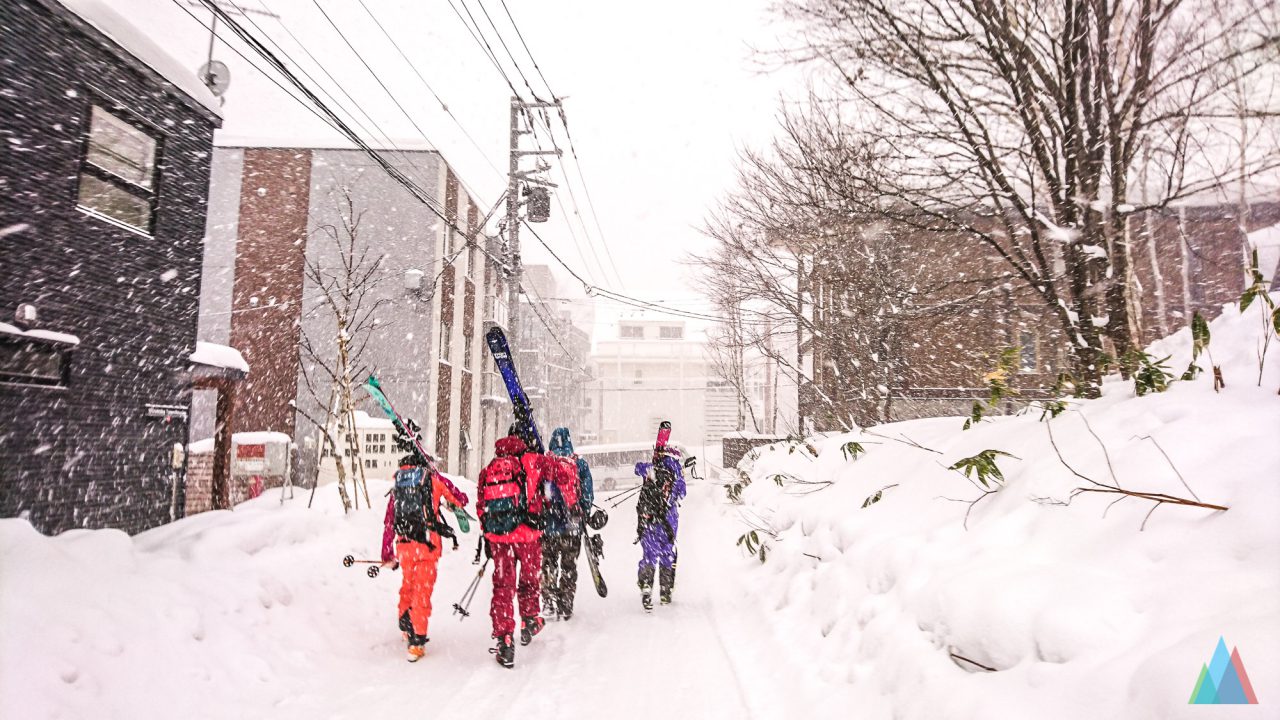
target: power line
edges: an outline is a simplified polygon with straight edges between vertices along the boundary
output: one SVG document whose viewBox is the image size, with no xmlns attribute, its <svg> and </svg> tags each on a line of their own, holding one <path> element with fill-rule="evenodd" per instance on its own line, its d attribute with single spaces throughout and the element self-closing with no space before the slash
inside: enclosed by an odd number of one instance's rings
<svg viewBox="0 0 1280 720">
<path fill-rule="evenodd" d="M 590 190 L 585 178 L 572 136 L 567 123 L 567 118 L 563 105 L 558 105 L 558 114 L 565 129 L 566 138 L 569 143 L 577 174 L 587 200 L 587 206 L 591 213 L 596 229 L 599 234 L 600 244 L 604 247 L 605 253 L 615 278 L 624 290 L 626 283 L 619 272 L 598 216 Z M 507 5 L 505 0 L 500 0 L 511 24 L 521 42 L 526 54 L 554 100 L 559 101 L 542 71 Z M 572 185 L 572 181 L 568 173 L 562 171 L 564 175 L 572 203 L 583 227 L 588 245 L 597 264 L 604 274 L 604 267 L 595 251 L 594 243 L 578 208 Z M 544 125 L 554 148 L 560 150 L 550 123 L 544 117 Z M 520 70 L 518 63 L 511 57 L 513 63 Z M 502 38 L 495 25 L 493 30 Z M 481 5 L 484 10 L 483 0 L 477 0 Z M 529 85 L 527 78 L 525 78 L 526 87 Z M 493 26 L 492 18 L 489 23 Z M 505 49 L 506 44 L 502 41 Z M 532 87 L 529 92 L 533 93 Z M 485 14 L 489 16 L 486 9 Z"/>
<path fill-rule="evenodd" d="M 576 358 L 565 346 L 538 308 L 539 303 L 534 303 L 530 297 L 530 306 L 533 310 L 534 314 L 547 331 L 552 339 L 560 348 L 568 361 L 575 362 Z M 585 373 L 585 367 L 578 367 L 578 370 Z M 525 287 L 520 287 L 521 292 L 525 292 Z"/>
<path fill-rule="evenodd" d="M 212 0 L 199 0 L 213 12 L 255 53 L 261 57 L 295 87 L 329 120 L 336 130 L 371 158 L 391 177 L 408 190 L 413 197 L 421 202 L 448 227 L 456 231 L 467 241 L 500 266 L 504 263 L 492 255 L 489 251 L 474 240 L 469 233 L 462 231 L 453 220 L 434 206 L 433 200 L 423 189 L 371 147 L 318 97 L 269 49 Z"/>
<path fill-rule="evenodd" d="M 416 164 L 408 154 L 397 146 L 390 136 L 363 107 L 315 56 L 284 22 L 278 14 L 272 13 L 283 30 L 340 92 L 377 131 L 377 135 L 360 121 L 355 114 L 346 108 L 297 62 L 264 30 L 249 18 L 254 27 L 269 41 L 327 96 L 335 105 L 344 110 L 359 127 L 371 137 L 376 139 L 379 133 L 389 149 L 395 152 L 422 178 L 428 177 Z M 258 0 L 259 4 L 270 13 L 271 9 L 266 4 L 266 0 Z M 432 144 L 424 137 L 429 146 Z"/>
<path fill-rule="evenodd" d="M 567 171 L 562 167 L 561 172 L 565 180 L 565 186 L 578 221 L 582 226 L 587 245 L 603 277 L 608 277 L 608 273 L 595 248 L 591 233 L 584 220 L 574 191 L 572 179 Z M 614 274 L 614 279 L 622 286 L 626 285 L 613 262 L 608 246 L 601 233 L 600 242 L 604 247 Z M 548 120 L 543 117 L 543 124 L 554 149 L 562 153 Z M 579 176 L 581 180 L 581 170 L 579 165 Z M 561 204 L 562 213 L 564 211 L 563 204 Z M 570 223 L 570 230 L 572 235 L 572 227 Z M 587 188 L 583 183 L 584 190 Z M 587 263 L 583 258 L 584 265 Z M 559 199 L 557 195 L 557 203 Z"/>
<path fill-rule="evenodd" d="M 252 61 L 237 48 L 233 46 L 215 32 L 213 26 L 207 25 L 179 0 L 171 0 L 174 4 L 190 16 L 195 22 L 203 27 L 220 40 L 247 63 L 270 81 L 289 97 L 300 103 L 307 110 L 334 129 L 338 130 L 337 126 L 316 110 L 308 106 L 268 73 Z"/>
<path fill-rule="evenodd" d="M 378 84 L 424 140 L 431 144 L 426 134 L 378 75 L 351 42 L 320 4 L 318 0 L 311 0 L 316 7 L 343 41 Z"/>
<path fill-rule="evenodd" d="M 449 116 L 484 159 L 489 166 L 500 176 L 505 178 L 505 174 L 496 166 L 483 149 L 440 96 L 432 87 L 398 44 L 368 7 L 364 0 L 359 0 L 361 6 L 404 60 L 421 82 L 441 106 L 442 110 Z"/>
<path fill-rule="evenodd" d="M 601 287 L 591 285 L 580 274 L 567 264 L 546 242 L 526 220 L 522 220 L 531 233 L 562 267 L 581 283 L 589 294 L 599 294 L 620 303 L 634 306 L 641 309 L 652 310 L 678 317 L 715 322 L 723 322 L 725 318 L 689 311 L 677 310 L 654 303 L 629 296 Z"/>
<path fill-rule="evenodd" d="M 529 57 L 537 73 L 542 80 L 553 100 L 558 99 L 549 84 L 523 36 L 510 11 L 505 0 L 501 0 L 502 6 L 526 53 Z"/>
<path fill-rule="evenodd" d="M 567 121 L 567 116 L 562 106 L 559 110 L 561 122 L 565 129 L 566 138 L 569 144 L 571 154 L 587 199 L 587 203 L 597 229 L 600 233 L 601 241 L 612 268 L 621 285 L 625 288 L 625 282 L 618 272 L 617 267 L 606 239 L 596 211 L 590 190 L 585 178 L 572 136 Z"/>
<path fill-rule="evenodd" d="M 485 16 L 516 71 L 520 76 L 529 92 L 533 100 L 537 101 L 541 100 L 533 89 L 527 77 L 512 53 L 502 34 L 498 29 L 482 0 L 475 0 Z M 466 8 L 466 0 L 459 0 L 463 4 Z"/>
<path fill-rule="evenodd" d="M 519 93 L 510 78 L 500 64 L 492 48 L 484 38 L 479 26 L 464 0 L 459 0 L 474 24 L 474 28 L 463 18 L 461 13 L 454 4 L 454 0 L 448 0 L 450 6 L 463 24 L 471 34 L 474 39 L 505 81 L 514 96 L 518 97 Z"/>
</svg>

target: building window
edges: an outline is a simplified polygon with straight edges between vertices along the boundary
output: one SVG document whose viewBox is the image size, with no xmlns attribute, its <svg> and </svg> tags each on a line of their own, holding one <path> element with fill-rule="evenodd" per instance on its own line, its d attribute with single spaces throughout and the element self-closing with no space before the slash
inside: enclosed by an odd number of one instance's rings
<svg viewBox="0 0 1280 720">
<path fill-rule="evenodd" d="M 1036 341 L 1037 340 L 1034 332 L 1026 330 L 1019 331 L 1019 372 L 1024 373 L 1032 373 L 1039 372 Z"/>
<path fill-rule="evenodd" d="M 377 461 L 372 459 L 367 459 L 363 462 L 366 469 L 377 469 Z"/>
<path fill-rule="evenodd" d="M 90 127 L 79 179 L 78 204 L 81 208 L 149 233 L 153 228 L 156 200 L 158 139 L 120 116 L 94 104 L 91 110 Z"/>
<path fill-rule="evenodd" d="M 624 339 L 641 339 L 644 337 L 643 326 L 637 325 L 622 325 L 620 328 L 620 337 Z"/>
<path fill-rule="evenodd" d="M 469 327 L 465 332 L 463 338 L 464 342 L 463 355 L 463 360 L 464 368 L 468 370 L 472 368 L 473 361 L 472 356 L 472 351 L 473 333 Z"/>
<path fill-rule="evenodd" d="M 643 377 L 642 369 L 638 368 L 635 370 L 633 384 L 636 385 L 641 385 L 643 381 L 642 377 Z"/>
<path fill-rule="evenodd" d="M 12 341 L 0 339 L 0 382 L 29 385 L 51 386 L 55 387 L 67 385 L 70 355 L 69 350 L 56 345 L 33 342 Z"/>
<path fill-rule="evenodd" d="M 440 359 L 446 362 L 450 362 L 451 354 L 451 348 L 452 328 L 451 323 L 446 322 L 442 322 L 441 326 L 440 341 L 439 345 L 440 349 Z"/>
<path fill-rule="evenodd" d="M 660 339 L 683 339 L 683 327 L 677 326 L 664 326 L 660 328 Z"/>
<path fill-rule="evenodd" d="M 476 278 L 476 274 L 479 265 L 478 246 L 479 239 L 475 239 L 469 244 L 468 257 L 468 276 L 472 278 Z"/>
</svg>

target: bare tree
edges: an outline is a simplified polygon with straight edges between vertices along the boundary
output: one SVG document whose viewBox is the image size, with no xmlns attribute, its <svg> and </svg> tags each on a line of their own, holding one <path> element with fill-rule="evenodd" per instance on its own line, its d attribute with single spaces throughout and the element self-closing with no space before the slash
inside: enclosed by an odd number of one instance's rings
<svg viewBox="0 0 1280 720">
<path fill-rule="evenodd" d="M 920 241 L 918 229 L 872 207 L 874 198 L 856 179 L 874 177 L 883 165 L 874 147 L 852 134 L 842 123 L 814 110 L 822 103 L 813 97 L 804 111 L 783 114 L 783 134 L 767 153 L 744 152 L 738 185 L 708 222 L 706 232 L 718 242 L 712 252 L 695 260 L 705 271 L 708 293 L 731 321 L 723 333 L 727 348 L 751 347 L 796 379 L 819 426 L 846 429 L 889 420 L 895 397 L 913 381 L 905 346 L 911 336 L 926 334 L 937 324 L 995 299 L 992 290 L 1005 280 L 991 263 L 967 261 L 970 272 L 957 275 L 948 243 Z"/>
<path fill-rule="evenodd" d="M 952 233 L 996 254 L 1015 280 L 1035 293 L 1069 338 L 1074 373 L 1088 395 L 1095 392 L 1105 365 L 1104 337 L 1123 355 L 1135 347 L 1128 224 L 1133 213 L 1163 206 L 1276 166 L 1276 152 L 1257 152 L 1237 163 L 1214 162 L 1220 144 L 1206 139 L 1205 126 L 1239 78 L 1252 76 L 1273 64 L 1277 37 L 1272 14 L 1251 1 L 1215 4 L 1210 0 L 1078 0 L 1011 2 L 995 0 L 785 0 L 780 11 L 801 28 L 801 40 L 787 57 L 835 71 L 825 111 L 880 162 L 846 163 L 839 178 L 851 207 L 920 232 Z M 1133 191 L 1138 168 L 1159 180 Z M 1151 161 L 1138 162 L 1146 147 Z"/>
<path fill-rule="evenodd" d="M 349 458 L 356 508 L 362 492 L 367 507 L 371 507 L 360 456 L 360 438 L 355 419 L 354 383 L 360 367 L 360 358 L 378 325 L 377 311 L 389 300 L 375 297 L 374 290 L 382 278 L 381 257 L 372 255 L 369 245 L 360 240 L 360 226 L 365 212 L 356 209 L 350 192 L 343 187 L 337 199 L 339 224 L 319 225 L 313 233 L 325 241 L 306 256 L 305 274 L 320 300 L 317 311 L 332 319 L 332 325 L 325 321 L 322 332 L 303 323 L 300 342 L 304 384 L 313 401 L 324 410 L 321 419 L 308 419 L 319 426 L 323 441 L 332 453 L 337 467 L 339 491 L 346 509 L 350 509 L 343 462 Z M 334 440 L 332 428 L 336 429 L 343 448 Z"/>
</svg>

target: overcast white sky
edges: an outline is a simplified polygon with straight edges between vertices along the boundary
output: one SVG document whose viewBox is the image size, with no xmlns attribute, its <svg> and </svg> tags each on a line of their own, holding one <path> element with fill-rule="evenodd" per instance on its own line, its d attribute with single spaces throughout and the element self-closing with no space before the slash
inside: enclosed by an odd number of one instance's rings
<svg viewBox="0 0 1280 720">
<path fill-rule="evenodd" d="M 742 146 L 769 139 L 783 77 L 759 73 L 750 48 L 776 44 L 765 0 L 657 0 L 639 3 L 562 0 L 506 0 L 550 86 L 562 97 L 602 232 L 590 216 L 585 192 L 574 187 L 583 222 L 571 221 L 553 204 L 554 219 L 541 234 L 569 264 L 593 282 L 649 299 L 695 307 L 697 295 L 686 270 L 675 262 L 689 251 L 707 245 L 697 228 L 718 195 L 733 185 L 735 152 Z M 509 88 L 445 0 L 322 0 L 321 4 L 434 145 L 443 151 L 484 205 L 496 201 L 503 188 L 506 160 Z M 374 123 L 399 146 L 423 139 L 325 19 L 312 0 L 236 0 L 243 6 L 278 13 L 279 21 L 251 14 L 250 31 L 266 33 L 349 112 L 358 104 L 373 120 L 355 112 L 355 119 L 378 135 Z M 295 142 L 334 136 L 333 132 L 220 42 L 213 54 L 232 68 L 222 138 L 253 138 Z M 207 24 L 209 14 L 188 0 L 108 0 L 112 5 L 194 70 L 207 54 L 208 33 L 183 7 Z M 483 3 L 536 89 L 542 86 L 498 0 Z M 367 5 L 479 145 L 478 151 L 434 99 L 366 12 Z M 525 91 L 476 0 L 467 1 L 518 89 Z M 522 244 L 528 262 L 555 262 L 526 234 Z M 569 193 L 562 188 L 561 199 L 572 214 Z"/>
</svg>

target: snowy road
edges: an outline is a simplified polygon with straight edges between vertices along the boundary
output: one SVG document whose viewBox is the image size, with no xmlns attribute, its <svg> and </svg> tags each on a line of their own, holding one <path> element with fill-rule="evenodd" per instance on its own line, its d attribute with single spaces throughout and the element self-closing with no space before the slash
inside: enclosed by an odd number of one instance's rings
<svg viewBox="0 0 1280 720">
<path fill-rule="evenodd" d="M 530 647 L 517 647 L 515 670 L 500 669 L 489 654 L 488 575 L 472 606 L 473 616 L 462 623 L 449 610 L 475 572 L 466 549 L 445 556 L 434 600 L 436 606 L 426 660 L 414 664 L 406 663 L 390 617 L 378 627 L 379 641 L 373 646 L 353 649 L 352 666 L 279 707 L 282 717 L 356 718 L 404 713 L 431 697 L 429 717 L 578 717 L 643 718 L 684 717 L 711 718 L 784 717 L 795 704 L 796 682 L 760 653 L 777 654 L 766 639 L 773 636 L 762 614 L 752 612 L 730 567 L 743 562 L 732 541 L 740 531 L 720 514 L 714 499 L 719 488 L 704 486 L 692 489 L 681 525 L 681 560 L 674 604 L 647 614 L 641 609 L 634 576 L 639 549 L 631 543 L 635 526 L 630 502 L 614 510 L 607 528 L 604 571 L 611 593 L 604 600 L 595 594 L 583 559 L 575 619 L 567 623 L 551 623 Z M 387 608 L 393 607 L 396 575 L 379 580 Z"/>
<path fill-rule="evenodd" d="M 817 692 L 812 665 L 797 660 L 769 617 L 741 581 L 751 564 L 733 544 L 742 526 L 724 512 L 719 486 L 692 484 L 680 526 L 680 565 L 674 604 L 645 615 L 635 586 L 634 505 L 628 502 L 611 512 L 603 569 L 612 594 L 605 600 L 595 595 L 583 562 L 575 619 L 550 625 L 529 647 L 517 647 L 515 669 L 501 669 L 490 654 L 489 577 L 485 579 L 464 622 L 450 612 L 477 570 L 471 561 L 475 534 L 465 535 L 461 548 L 442 559 L 426 659 L 408 664 L 394 615 L 400 575 L 389 571 L 373 579 L 339 561 L 347 553 L 368 557 L 379 545 L 384 484 L 369 483 L 375 509 L 343 514 L 332 485 L 323 487 L 309 511 L 304 493 L 282 507 L 274 492 L 227 512 L 204 513 L 130 538 L 116 531 L 78 531 L 49 538 L 18 519 L 0 523 L 0 576 L 31 578 L 33 582 L 0 584 L 0 718 L 251 718 L 292 719 L 396 717 L 725 718 L 830 717 L 837 708 L 831 694 Z"/>
</svg>

